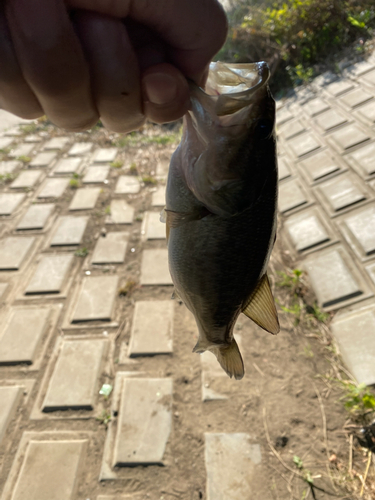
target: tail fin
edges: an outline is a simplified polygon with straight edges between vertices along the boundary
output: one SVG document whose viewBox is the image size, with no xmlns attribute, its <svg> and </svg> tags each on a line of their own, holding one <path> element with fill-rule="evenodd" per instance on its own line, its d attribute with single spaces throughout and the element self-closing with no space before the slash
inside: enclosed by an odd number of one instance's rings
<svg viewBox="0 0 375 500">
<path fill-rule="evenodd" d="M 237 344 L 234 338 L 229 346 L 222 346 L 209 349 L 216 355 L 217 359 L 221 366 L 231 379 L 233 375 L 236 380 L 242 379 L 244 375 L 244 366 L 242 357 Z"/>
</svg>

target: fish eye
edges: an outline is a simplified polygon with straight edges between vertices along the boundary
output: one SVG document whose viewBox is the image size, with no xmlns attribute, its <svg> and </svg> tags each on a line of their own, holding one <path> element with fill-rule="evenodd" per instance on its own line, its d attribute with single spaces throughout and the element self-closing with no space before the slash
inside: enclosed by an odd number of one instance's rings
<svg viewBox="0 0 375 500">
<path fill-rule="evenodd" d="M 265 119 L 259 119 L 256 128 L 256 130 L 258 134 L 261 139 L 265 139 L 269 138 L 273 131 L 273 123 L 271 120 Z"/>
</svg>

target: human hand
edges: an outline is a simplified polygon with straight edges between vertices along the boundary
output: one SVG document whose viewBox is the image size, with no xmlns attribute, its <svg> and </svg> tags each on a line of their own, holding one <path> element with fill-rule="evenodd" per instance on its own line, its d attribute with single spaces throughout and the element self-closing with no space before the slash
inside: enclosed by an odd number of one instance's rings
<svg viewBox="0 0 375 500">
<path fill-rule="evenodd" d="M 217 0 L 6 0 L 0 3 L 0 107 L 24 118 L 34 119 L 45 114 L 58 126 L 73 131 L 83 130 L 92 127 L 100 117 L 106 127 L 116 132 L 126 132 L 139 128 L 146 118 L 159 123 L 175 120 L 184 115 L 189 105 L 189 91 L 186 78 L 192 79 L 199 85 L 204 85 L 209 63 L 224 42 L 227 28 L 225 14 Z"/>
</svg>

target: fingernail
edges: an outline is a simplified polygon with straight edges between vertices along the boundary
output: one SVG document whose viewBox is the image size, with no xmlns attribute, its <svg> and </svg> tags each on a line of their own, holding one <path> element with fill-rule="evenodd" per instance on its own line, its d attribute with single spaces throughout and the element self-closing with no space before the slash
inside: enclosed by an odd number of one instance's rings
<svg viewBox="0 0 375 500">
<path fill-rule="evenodd" d="M 175 79 L 167 74 L 159 73 L 147 74 L 143 79 L 143 85 L 145 97 L 145 100 L 158 105 L 165 105 L 173 102 L 177 95 L 177 84 Z"/>
</svg>

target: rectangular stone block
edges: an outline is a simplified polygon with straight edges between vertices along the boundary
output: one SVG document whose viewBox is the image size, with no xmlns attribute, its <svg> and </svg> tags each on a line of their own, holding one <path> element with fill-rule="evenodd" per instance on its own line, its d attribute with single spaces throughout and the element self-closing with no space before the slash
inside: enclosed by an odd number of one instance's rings
<svg viewBox="0 0 375 500">
<path fill-rule="evenodd" d="M 1 400 L 0 409 L 0 445 L 2 441 L 7 430 L 7 428 L 14 416 L 23 394 L 23 387 L 19 386 L 0 386 L 0 402 Z"/>
<path fill-rule="evenodd" d="M 375 70 L 371 70 L 373 71 L 369 71 L 365 76 L 363 76 L 362 80 L 367 83 L 371 85 L 375 85 Z"/>
<path fill-rule="evenodd" d="M 22 165 L 22 163 L 18 161 L 14 160 L 9 160 L 11 161 L 0 161 L 0 175 L 3 175 L 12 173 L 18 168 Z"/>
<path fill-rule="evenodd" d="M 0 193 L 0 215 L 4 216 L 8 216 L 12 215 L 14 211 L 18 208 L 25 198 L 25 193 Z"/>
<path fill-rule="evenodd" d="M 10 185 L 10 189 L 25 189 L 34 187 L 40 179 L 43 171 L 35 170 L 23 170 L 18 176 Z"/>
<path fill-rule="evenodd" d="M 161 301 L 137 301 L 135 305 L 129 348 L 129 356 L 131 357 L 173 353 L 173 328 L 174 306 L 173 301 L 165 300 Z"/>
<path fill-rule="evenodd" d="M 63 286 L 67 279 L 74 257 L 72 254 L 45 254 L 42 255 L 38 265 L 25 291 L 25 295 L 40 294 L 53 294 L 60 293 Z"/>
<path fill-rule="evenodd" d="M 277 110 L 276 117 L 276 122 L 279 127 L 288 121 L 294 118 L 294 116 L 287 107 L 281 107 L 283 108 Z"/>
<path fill-rule="evenodd" d="M 55 137 L 51 139 L 44 145 L 44 149 L 47 150 L 62 150 L 69 142 L 69 137 L 65 137 L 61 136 L 62 137 Z"/>
<path fill-rule="evenodd" d="M 109 163 L 114 161 L 117 155 L 118 149 L 119 148 L 100 148 L 95 151 L 93 155 L 92 160 L 94 163 Z"/>
<path fill-rule="evenodd" d="M 166 237 L 166 224 L 160 221 L 160 212 L 145 212 L 142 232 L 144 232 L 146 240 L 165 239 Z"/>
<path fill-rule="evenodd" d="M 51 247 L 58 246 L 65 246 L 78 245 L 81 243 L 83 235 L 85 231 L 89 218 L 86 216 L 77 217 L 69 216 L 63 216 L 58 219 L 57 225 L 50 244 Z"/>
<path fill-rule="evenodd" d="M 305 160 L 299 164 L 304 173 L 304 175 L 311 184 L 325 177 L 334 173 L 337 173 L 343 170 L 341 164 L 332 154 L 329 150 L 322 150 L 324 151 L 319 151 Z"/>
<path fill-rule="evenodd" d="M 102 340 L 82 340 L 78 341 L 64 341 L 59 355 L 55 365 L 53 373 L 49 382 L 48 389 L 41 409 L 45 412 L 70 409 L 77 410 L 92 410 L 96 402 L 98 393 L 98 381 L 101 374 L 103 359 L 107 342 Z"/>
<path fill-rule="evenodd" d="M 76 142 L 70 149 L 68 153 L 69 156 L 82 156 L 87 154 L 91 152 L 93 145 L 93 143 L 89 142 Z"/>
<path fill-rule="evenodd" d="M 45 151 L 47 152 L 42 152 L 37 154 L 34 159 L 30 162 L 29 167 L 45 167 L 45 168 L 49 167 L 56 158 L 57 157 L 57 153 L 49 151 Z"/>
<path fill-rule="evenodd" d="M 166 179 L 168 175 L 169 168 L 170 162 L 170 158 L 164 157 L 160 157 L 157 162 L 156 171 L 156 176 L 161 179 Z"/>
<path fill-rule="evenodd" d="M 359 250 L 360 255 L 368 256 L 375 253 L 375 206 L 370 206 L 343 219 L 342 223 L 345 227 L 344 236 L 348 239 L 349 244 L 354 243 L 354 247 Z"/>
<path fill-rule="evenodd" d="M 311 210 L 312 211 L 304 211 L 303 213 L 292 216 L 287 220 L 285 222 L 285 226 L 288 232 L 294 247 L 299 252 L 305 251 L 329 241 L 331 238 L 318 215 L 315 211 Z"/>
<path fill-rule="evenodd" d="M 316 189 L 317 194 L 324 198 L 322 201 L 328 206 L 329 211 L 335 213 L 348 207 L 356 204 L 366 199 L 367 194 L 355 180 L 349 176 L 344 175 L 334 178 L 319 185 Z"/>
<path fill-rule="evenodd" d="M 301 122 L 300 120 L 292 120 L 294 121 L 289 121 L 285 127 L 282 127 L 281 132 L 285 140 L 288 140 L 300 134 L 306 130 L 305 126 Z"/>
<path fill-rule="evenodd" d="M 367 105 L 362 107 L 355 111 L 359 119 L 366 124 L 373 126 L 375 122 L 375 101 L 370 101 L 372 102 L 367 103 Z"/>
<path fill-rule="evenodd" d="M 114 452 L 114 466 L 147 465 L 163 465 L 163 457 L 171 429 L 172 391 L 172 379 L 125 379 L 123 383 Z"/>
<path fill-rule="evenodd" d="M 14 140 L 12 137 L 0 137 L 0 150 L 4 150 L 10 147 Z"/>
<path fill-rule="evenodd" d="M 82 181 L 84 184 L 89 183 L 103 183 L 107 178 L 109 174 L 110 168 L 109 166 L 96 166 L 92 167 L 88 167 Z"/>
<path fill-rule="evenodd" d="M 118 291 L 118 285 L 119 277 L 113 276 L 96 276 L 84 278 L 76 304 L 72 319 L 72 323 L 91 321 L 111 321 L 112 317 L 115 299 Z"/>
<path fill-rule="evenodd" d="M 89 210 L 94 208 L 101 191 L 100 188 L 81 188 L 77 189 L 69 207 L 69 211 Z"/>
<path fill-rule="evenodd" d="M 170 276 L 168 264 L 168 251 L 165 249 L 155 249 L 151 250 L 144 250 L 142 257 L 141 272 L 140 283 L 143 285 L 172 285 L 172 281 Z"/>
<path fill-rule="evenodd" d="M 45 180 L 44 184 L 43 184 L 41 189 L 37 196 L 38 199 L 57 198 L 61 197 L 67 187 L 69 183 L 69 179 L 61 179 L 55 178 L 57 179 L 49 179 Z"/>
<path fill-rule="evenodd" d="M 132 224 L 134 217 L 134 208 L 128 204 L 127 204 L 125 200 L 111 200 L 110 207 L 110 215 L 107 217 L 106 222 L 108 224 Z"/>
<path fill-rule="evenodd" d="M 320 305 L 324 307 L 328 307 L 364 294 L 361 285 L 353 274 L 347 263 L 344 259 L 342 253 L 336 248 L 318 255 L 314 254 L 308 257 L 303 264 L 304 269 L 308 272 L 309 278 Z"/>
<path fill-rule="evenodd" d="M 6 270 L 11 271 L 18 270 L 21 266 L 23 262 L 33 246 L 35 242 L 35 237 L 21 237 L 8 237 L 0 240 L 0 270 Z"/>
<path fill-rule="evenodd" d="M 118 179 L 115 190 L 116 195 L 117 194 L 137 194 L 140 190 L 140 183 L 137 177 L 135 176 L 120 176 Z"/>
<path fill-rule="evenodd" d="M 205 461 L 207 476 L 207 500 L 240 500 L 249 499 L 257 496 L 257 492 L 254 487 L 254 480 L 258 472 L 258 466 L 261 462 L 261 449 L 259 444 L 253 443 L 249 434 L 243 433 L 236 433 L 232 434 L 222 433 L 205 433 Z"/>
<path fill-rule="evenodd" d="M 348 161 L 353 168 L 357 171 L 362 178 L 367 178 L 375 173 L 375 142 L 370 142 L 372 143 L 366 144 L 349 155 L 348 156 Z"/>
<path fill-rule="evenodd" d="M 4 299 L 3 298 L 9 286 L 9 284 L 7 283 L 1 282 L 0 285 L 0 299 Z"/>
<path fill-rule="evenodd" d="M 350 74 L 354 76 L 359 77 L 375 69 L 373 62 L 371 62 L 363 60 L 347 68 L 347 70 Z"/>
<path fill-rule="evenodd" d="M 281 213 L 285 213 L 296 208 L 308 203 L 308 199 L 302 188 L 298 181 L 293 179 L 287 182 L 282 183 L 279 187 L 279 201 L 278 208 Z"/>
<path fill-rule="evenodd" d="M 94 250 L 92 258 L 92 264 L 111 264 L 122 263 L 124 262 L 129 236 L 129 232 L 110 232 L 112 233 L 107 233 L 105 237 L 99 237 Z"/>
<path fill-rule="evenodd" d="M 309 132 L 301 134 L 294 138 L 289 141 L 289 145 L 296 157 L 300 158 L 320 148 L 321 148 L 321 144 L 314 135 Z"/>
<path fill-rule="evenodd" d="M 11 365 L 23 363 L 30 365 L 34 363 L 38 349 L 41 344 L 43 336 L 47 329 L 50 312 L 49 308 L 14 308 L 11 312 L 8 320 L 3 327 L 0 339 L 0 365 Z"/>
<path fill-rule="evenodd" d="M 68 157 L 70 158 L 63 158 L 58 161 L 53 171 L 53 175 L 72 175 L 78 173 L 81 169 L 82 162 L 82 158 Z"/>
<path fill-rule="evenodd" d="M 344 124 L 348 121 L 346 117 L 341 113 L 332 109 L 318 115 L 314 120 L 317 125 L 322 131 L 327 132 L 334 128 Z"/>
<path fill-rule="evenodd" d="M 9 152 L 8 156 L 12 158 L 26 157 L 30 157 L 30 156 L 32 152 L 35 148 L 35 144 L 25 143 L 21 143 L 17 145 Z"/>
<path fill-rule="evenodd" d="M 340 79 L 340 80 L 331 84 L 326 87 L 326 89 L 329 93 L 335 97 L 338 97 L 349 91 L 353 89 L 355 85 L 352 81 L 343 79 Z"/>
<path fill-rule="evenodd" d="M 327 102 L 320 98 L 314 98 L 316 99 L 309 100 L 303 107 L 304 110 L 312 117 L 316 116 L 321 113 L 330 109 L 330 107 Z"/>
<path fill-rule="evenodd" d="M 22 467 L 12 496 L 12 500 L 62 500 L 74 500 L 78 485 L 78 476 L 86 449 L 86 440 L 56 441 L 35 441 L 31 440 L 28 445 Z"/>
<path fill-rule="evenodd" d="M 16 227 L 16 231 L 27 230 L 42 230 L 45 226 L 55 207 L 55 204 L 31 204 L 24 215 Z"/>
<path fill-rule="evenodd" d="M 367 91 L 361 88 L 357 88 L 347 93 L 341 98 L 340 97 L 340 102 L 345 106 L 352 109 L 358 106 L 363 105 L 367 102 L 372 100 L 373 96 Z"/>
<path fill-rule="evenodd" d="M 359 384 L 371 385 L 375 384 L 375 313 L 373 309 L 357 312 L 336 318 L 332 323 L 332 331 L 335 338 L 338 343 L 344 362 Z"/>
<path fill-rule="evenodd" d="M 30 143 L 38 143 L 42 142 L 42 138 L 39 135 L 35 134 L 29 134 L 31 135 L 27 135 L 24 139 L 25 142 Z"/>
<path fill-rule="evenodd" d="M 160 185 L 152 195 L 152 199 L 151 203 L 152 207 L 164 207 L 166 203 L 165 197 L 166 187 L 162 185 Z"/>
<path fill-rule="evenodd" d="M 279 157 L 278 160 L 278 175 L 279 181 L 280 181 L 287 178 L 291 176 L 291 172 L 289 164 L 286 158 L 284 157 Z"/>
<path fill-rule="evenodd" d="M 369 134 L 362 130 L 358 125 L 354 124 L 350 124 L 332 133 L 326 141 L 332 144 L 341 154 L 347 151 L 351 148 L 365 142 L 369 140 L 370 138 Z"/>
</svg>

